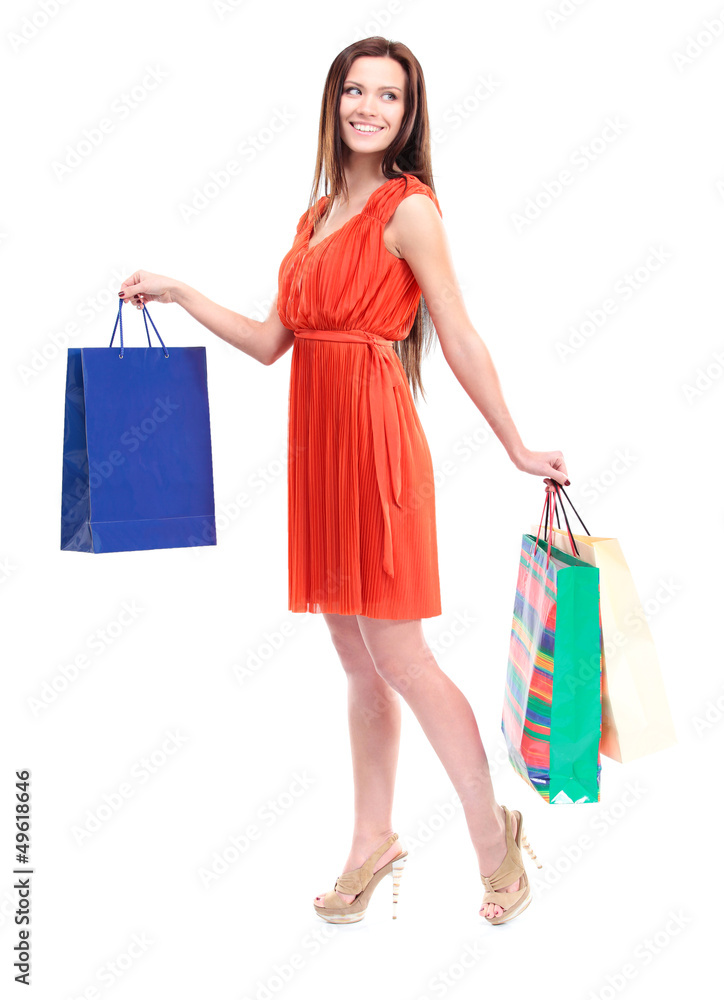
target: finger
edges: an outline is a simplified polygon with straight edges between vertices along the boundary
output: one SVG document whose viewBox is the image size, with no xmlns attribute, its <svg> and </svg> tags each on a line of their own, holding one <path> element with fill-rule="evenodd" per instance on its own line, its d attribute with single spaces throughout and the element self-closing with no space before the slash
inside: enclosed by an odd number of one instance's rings
<svg viewBox="0 0 724 1000">
<path fill-rule="evenodd" d="M 120 285 L 120 291 L 127 291 L 131 287 L 139 284 L 142 276 L 140 271 L 136 271 L 127 277 Z"/>
<path fill-rule="evenodd" d="M 569 483 L 568 479 L 558 478 L 559 474 L 556 469 L 552 477 L 545 477 L 544 481 L 546 484 L 546 492 L 554 492 L 559 485 L 568 485 Z"/>
<path fill-rule="evenodd" d="M 144 293 L 130 294 L 126 291 L 120 298 L 122 301 L 139 309 L 143 309 L 147 300 L 147 295 Z"/>
<path fill-rule="evenodd" d="M 551 471 L 551 478 L 561 485 L 570 485 L 567 469 L 563 457 L 561 453 L 554 453 L 555 457 L 550 461 L 549 468 Z"/>
</svg>

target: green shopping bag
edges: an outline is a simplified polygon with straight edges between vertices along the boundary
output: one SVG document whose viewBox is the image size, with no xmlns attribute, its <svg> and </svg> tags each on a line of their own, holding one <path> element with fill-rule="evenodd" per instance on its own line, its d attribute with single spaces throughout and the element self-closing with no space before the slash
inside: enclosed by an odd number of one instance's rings
<svg viewBox="0 0 724 1000">
<path fill-rule="evenodd" d="M 601 675 L 601 626 L 598 569 L 550 544 L 555 495 L 547 492 L 541 524 L 546 520 L 546 538 L 529 534 L 523 534 L 516 589 L 501 725 L 512 767 L 549 804 L 596 802 L 600 800 Z M 572 538 L 572 551 L 578 552 Z"/>
</svg>

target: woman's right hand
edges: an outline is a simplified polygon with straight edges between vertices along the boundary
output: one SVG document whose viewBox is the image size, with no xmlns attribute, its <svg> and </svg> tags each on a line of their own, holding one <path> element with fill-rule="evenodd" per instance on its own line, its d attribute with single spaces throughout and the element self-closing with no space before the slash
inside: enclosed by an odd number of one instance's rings
<svg viewBox="0 0 724 1000">
<path fill-rule="evenodd" d="M 170 303 L 174 301 L 172 293 L 178 282 L 171 278 L 156 274 L 143 270 L 138 270 L 122 283 L 120 291 L 124 293 L 123 297 L 125 301 L 137 306 L 140 310 L 147 301 L 154 301 L 164 303 Z"/>
</svg>

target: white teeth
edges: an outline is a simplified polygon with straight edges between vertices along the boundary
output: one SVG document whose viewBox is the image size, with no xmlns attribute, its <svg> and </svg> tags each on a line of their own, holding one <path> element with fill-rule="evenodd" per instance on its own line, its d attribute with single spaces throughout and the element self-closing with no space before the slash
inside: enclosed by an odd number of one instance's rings
<svg viewBox="0 0 724 1000">
<path fill-rule="evenodd" d="M 373 132 L 379 131 L 381 127 L 377 127 L 365 125 L 359 125 L 355 123 L 352 123 L 353 127 L 358 131 Z"/>
</svg>

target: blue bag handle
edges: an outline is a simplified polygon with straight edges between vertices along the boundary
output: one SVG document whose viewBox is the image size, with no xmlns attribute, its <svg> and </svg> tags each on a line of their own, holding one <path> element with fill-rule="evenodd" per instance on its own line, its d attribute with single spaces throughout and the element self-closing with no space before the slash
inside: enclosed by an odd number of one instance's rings
<svg viewBox="0 0 724 1000">
<path fill-rule="evenodd" d="M 117 317 L 109 347 L 113 347 L 113 342 L 115 337 L 116 329 L 120 327 L 120 358 L 124 357 L 123 329 L 122 324 L 122 308 L 125 300 L 119 297 L 119 305 Z M 160 342 L 164 352 L 164 356 L 168 358 L 169 354 L 147 309 L 145 303 L 143 305 L 143 311 L 145 326 L 149 347 L 152 347 L 148 325 L 149 319 Z"/>
</svg>

